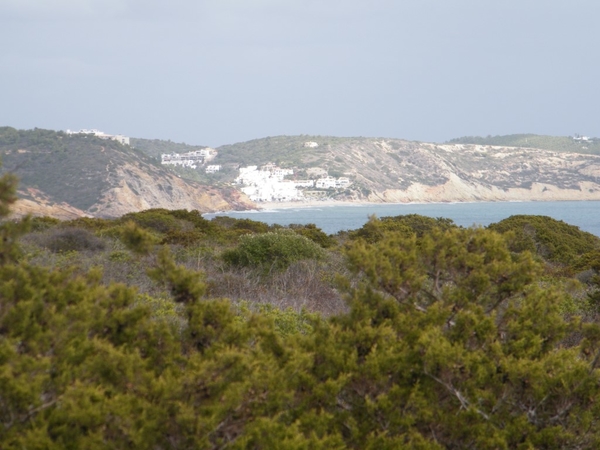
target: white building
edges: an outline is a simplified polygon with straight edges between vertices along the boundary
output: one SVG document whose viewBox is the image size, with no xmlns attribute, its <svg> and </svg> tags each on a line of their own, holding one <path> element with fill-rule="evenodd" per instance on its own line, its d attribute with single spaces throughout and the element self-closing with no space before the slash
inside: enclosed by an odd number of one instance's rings
<svg viewBox="0 0 600 450">
<path fill-rule="evenodd" d="M 77 134 L 90 134 L 102 139 L 114 140 L 124 145 L 130 145 L 130 138 L 126 136 L 122 135 L 110 135 L 98 130 L 94 129 L 82 129 L 78 131 L 65 130 L 68 135 Z"/>
<path fill-rule="evenodd" d="M 325 189 L 336 189 L 345 188 L 351 185 L 350 180 L 346 177 L 335 178 L 331 176 L 327 176 L 319 179 L 316 181 L 315 186 L 316 188 Z"/>
<path fill-rule="evenodd" d="M 178 154 L 180 153 L 162 154 L 161 157 L 161 164 L 166 165 L 170 165 L 190 168 L 195 169 L 204 162 L 204 157 L 201 150 L 199 150 Z"/>
<path fill-rule="evenodd" d="M 309 148 L 316 148 L 320 145 L 316 142 L 312 141 L 308 141 L 304 143 L 304 147 Z"/>
<path fill-rule="evenodd" d="M 191 168 L 195 169 L 216 156 L 216 150 L 209 148 L 203 148 L 205 149 L 196 150 L 184 153 L 161 154 L 161 164 L 166 165 L 171 165 Z M 221 165 L 207 166 L 207 173 L 213 173 L 220 170 Z M 208 167 L 212 167 L 210 172 Z"/>
<path fill-rule="evenodd" d="M 315 184 L 316 189 L 317 188 L 324 189 L 335 188 L 336 183 L 336 179 L 333 177 L 329 176 L 318 179 Z"/>
<path fill-rule="evenodd" d="M 278 167 L 273 164 L 267 164 L 258 170 L 257 166 L 250 166 L 239 169 L 239 175 L 233 183 L 244 186 L 240 188 L 252 201 L 261 202 L 290 201 L 301 200 L 305 198 L 298 187 L 312 186 L 312 180 L 303 180 L 299 182 L 284 179 L 285 176 L 294 174 L 292 169 L 283 169 Z"/>
<path fill-rule="evenodd" d="M 220 171 L 221 167 L 221 165 L 208 165 L 205 170 L 206 173 L 214 173 Z"/>
</svg>

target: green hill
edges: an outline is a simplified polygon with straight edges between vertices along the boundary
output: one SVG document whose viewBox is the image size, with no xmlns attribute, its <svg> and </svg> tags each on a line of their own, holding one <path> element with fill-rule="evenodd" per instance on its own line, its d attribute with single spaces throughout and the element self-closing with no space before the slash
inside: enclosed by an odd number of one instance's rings
<svg viewBox="0 0 600 450">
<path fill-rule="evenodd" d="M 600 139 L 591 137 L 590 141 L 579 141 L 571 137 L 563 136 L 553 136 L 529 134 L 512 134 L 514 135 L 494 136 L 481 137 L 479 136 L 466 136 L 450 140 L 448 143 L 475 144 L 481 145 L 534 148 L 557 151 L 590 154 L 600 154 Z"/>
<path fill-rule="evenodd" d="M 330 151 L 332 146 L 348 143 L 357 143 L 361 141 L 372 141 L 372 138 L 360 138 L 342 137 L 298 135 L 300 136 L 281 136 L 269 137 L 218 147 L 218 160 L 220 164 L 252 165 L 261 165 L 271 162 L 283 167 L 307 166 L 311 164 L 316 165 L 327 161 L 327 155 Z M 306 142 L 316 142 L 319 147 L 305 147 Z"/>
<path fill-rule="evenodd" d="M 9 127 L 0 127 L 0 154 L 2 161 L 1 173 L 14 173 L 19 179 L 19 197 L 43 206 L 62 204 L 93 215 L 112 216 L 151 207 L 197 209 L 204 212 L 225 209 L 237 209 L 247 207 L 237 192 L 230 188 L 216 188 L 181 178 L 139 149 L 90 135 L 68 134 L 64 132 L 38 129 L 30 130 L 19 130 Z"/>
<path fill-rule="evenodd" d="M 90 208 L 101 196 L 104 191 L 118 185 L 118 180 L 112 176 L 117 166 L 127 164 L 153 164 L 141 152 L 112 140 L 105 140 L 88 135 L 68 135 L 60 131 L 36 129 L 32 130 L 18 130 L 4 126 L 0 131 L 0 152 L 3 164 L 2 171 L 14 173 L 20 178 L 20 189 L 32 188 L 43 192 L 55 200 L 64 202 L 83 210 Z"/>
<path fill-rule="evenodd" d="M 167 140 L 153 139 L 131 138 L 130 141 L 132 147 L 159 161 L 161 160 L 161 154 L 178 153 L 185 153 L 201 149 L 208 147 L 206 146 L 201 146 L 189 145 L 185 143 L 178 143 Z"/>
</svg>

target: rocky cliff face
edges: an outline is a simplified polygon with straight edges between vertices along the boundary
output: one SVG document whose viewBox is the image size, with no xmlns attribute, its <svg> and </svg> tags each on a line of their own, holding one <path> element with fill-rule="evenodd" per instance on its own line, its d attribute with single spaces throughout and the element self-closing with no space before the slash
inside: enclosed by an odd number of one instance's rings
<svg viewBox="0 0 600 450">
<path fill-rule="evenodd" d="M 369 139 L 361 138 L 323 146 L 319 164 L 349 176 L 354 182 L 352 190 L 337 194 L 339 199 L 343 197 L 380 202 L 480 201 L 600 200 L 600 157 L 595 155 L 559 152 L 540 149 L 458 144 L 446 144 L 442 145 L 389 139 Z"/>
<path fill-rule="evenodd" d="M 98 201 L 89 209 L 94 215 L 102 217 L 116 217 L 130 212 L 153 208 L 197 210 L 201 212 L 209 212 L 229 210 L 243 210 L 255 207 L 254 203 L 250 202 L 244 194 L 232 188 L 215 188 L 184 180 L 169 172 L 158 179 L 154 171 L 134 166 L 123 166 L 116 169 L 116 177 L 119 181 L 117 185 L 107 190 Z"/>
<path fill-rule="evenodd" d="M 524 200 L 600 200 L 600 156 L 564 153 L 538 149 L 482 146 L 472 145 L 444 145 L 420 144 L 419 148 L 407 155 L 405 161 L 397 167 L 398 187 L 390 180 L 390 186 L 385 188 L 379 183 L 371 183 L 376 190 L 368 197 L 372 200 L 393 201 L 501 201 Z M 406 186 L 406 179 L 410 179 L 410 185 Z M 414 178 L 415 173 L 419 174 L 418 180 Z"/>
<path fill-rule="evenodd" d="M 600 156 L 529 148 L 466 144 L 438 144 L 414 142 L 397 139 L 365 138 L 340 138 L 309 136 L 280 136 L 221 147 L 214 164 L 222 164 L 229 169 L 226 173 L 235 174 L 239 165 L 260 165 L 270 162 L 289 168 L 300 178 L 325 174 L 348 177 L 352 182 L 350 188 L 327 192 L 331 198 L 350 201 L 395 202 L 578 200 L 600 200 Z M 257 207 L 246 196 L 227 183 L 228 179 L 224 175 L 218 185 L 207 185 L 184 179 L 134 148 L 123 146 L 115 142 L 39 129 L 26 131 L 0 126 L 0 151 L 4 171 L 11 171 L 21 178 L 20 200 L 14 209 L 17 214 L 31 213 L 68 219 L 79 216 L 115 217 L 130 212 L 151 208 L 184 209 L 206 212 L 249 209 Z M 318 147 L 305 147 L 305 141 L 317 142 Z"/>
<path fill-rule="evenodd" d="M 2 171 L 15 173 L 19 179 L 19 200 L 13 209 L 15 215 L 31 214 L 51 216 L 66 219 L 82 216 L 115 217 L 128 213 L 150 208 L 183 209 L 211 212 L 225 210 L 249 209 L 256 206 L 245 195 L 227 186 L 211 186 L 183 179 L 172 171 L 158 165 L 149 157 L 133 148 L 118 143 L 89 136 L 72 135 L 46 130 L 17 130 L 7 127 L 0 127 L 0 154 L 3 164 Z"/>
</svg>

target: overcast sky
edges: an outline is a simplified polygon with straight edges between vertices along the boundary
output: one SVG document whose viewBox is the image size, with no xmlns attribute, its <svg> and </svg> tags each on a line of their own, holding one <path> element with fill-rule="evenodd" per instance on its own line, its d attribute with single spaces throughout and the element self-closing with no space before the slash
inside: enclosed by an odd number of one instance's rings
<svg viewBox="0 0 600 450">
<path fill-rule="evenodd" d="M 441 142 L 458 136 L 527 133 L 562 135 L 580 134 L 600 137 L 600 0 L 169 0 L 0 0 L 0 126 L 59 129 L 96 128 L 109 133 L 214 146 L 269 136 L 306 134 L 317 135 L 388 137 Z"/>
</svg>

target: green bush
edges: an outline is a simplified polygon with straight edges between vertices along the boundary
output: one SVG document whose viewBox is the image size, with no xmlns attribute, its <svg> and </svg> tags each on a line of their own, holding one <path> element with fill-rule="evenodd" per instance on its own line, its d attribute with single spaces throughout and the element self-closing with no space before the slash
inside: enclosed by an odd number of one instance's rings
<svg viewBox="0 0 600 450">
<path fill-rule="evenodd" d="M 121 219 L 122 221 L 126 222 L 131 220 L 141 227 L 150 229 L 162 233 L 166 233 L 170 231 L 179 230 L 182 228 L 181 223 L 178 219 L 171 214 L 171 211 L 164 209 L 156 208 L 134 213 L 125 214 Z"/>
<path fill-rule="evenodd" d="M 409 236 L 415 233 L 419 238 L 435 229 L 447 230 L 457 227 L 451 219 L 443 218 L 433 218 L 416 214 L 410 214 L 406 215 L 392 216 L 383 217 L 379 219 L 374 216 L 370 217 L 369 221 L 359 229 L 349 233 L 350 240 L 362 239 L 373 244 L 383 238 L 386 233 L 391 232 L 398 232 L 405 236 Z"/>
<path fill-rule="evenodd" d="M 30 231 L 41 231 L 49 229 L 61 224 L 60 220 L 52 217 L 46 216 L 39 217 L 32 217 L 30 220 Z"/>
<path fill-rule="evenodd" d="M 289 231 L 281 231 L 241 236 L 238 246 L 234 249 L 224 252 L 222 256 L 227 263 L 235 266 L 248 267 L 261 267 L 265 269 L 286 269 L 292 262 L 304 259 L 320 259 L 324 256 L 324 252 L 319 245 L 307 238 Z"/>
<path fill-rule="evenodd" d="M 206 219 L 201 215 L 199 211 L 195 210 L 191 211 L 185 210 L 172 210 L 169 214 L 180 220 L 186 221 L 192 224 L 196 230 L 200 230 L 206 233 L 210 233 L 215 231 L 215 225 L 210 221 Z"/>
<path fill-rule="evenodd" d="M 270 304 L 252 304 L 246 301 L 238 303 L 239 318 L 240 322 L 248 320 L 252 313 L 259 314 L 273 322 L 274 328 L 277 332 L 284 336 L 300 333 L 301 334 L 309 334 L 312 330 L 311 322 L 316 316 L 306 312 L 305 310 L 298 312 L 290 308 L 282 309 Z"/>
<path fill-rule="evenodd" d="M 250 219 L 237 219 L 225 216 L 217 216 L 212 219 L 212 222 L 219 227 L 223 229 L 230 230 L 242 230 L 253 233 L 265 233 L 271 230 L 270 226 L 262 222 L 254 221 Z"/>
<path fill-rule="evenodd" d="M 510 232 L 512 236 L 509 240 L 509 248 L 514 252 L 531 251 L 547 261 L 561 263 L 578 270 L 586 269 L 578 264 L 580 257 L 593 250 L 600 249 L 600 238 L 589 233 L 582 231 L 577 227 L 547 216 L 525 215 L 514 215 L 497 223 L 489 225 L 489 229 L 502 233 Z"/>
<path fill-rule="evenodd" d="M 334 246 L 336 242 L 335 240 L 324 232 L 314 224 L 298 225 L 300 224 L 292 224 L 288 226 L 297 234 L 301 235 L 309 239 L 324 248 L 328 248 Z"/>
<path fill-rule="evenodd" d="M 75 251 L 93 251 L 102 250 L 106 247 L 105 242 L 86 229 L 69 227 L 49 230 L 34 237 L 34 239 L 39 245 L 46 248 L 55 253 Z"/>
<path fill-rule="evenodd" d="M 100 218 L 81 217 L 76 219 L 68 221 L 63 223 L 63 226 L 67 227 L 78 228 L 83 228 L 89 230 L 93 232 L 105 230 L 110 228 L 114 226 L 114 221 Z"/>
<path fill-rule="evenodd" d="M 172 244 L 176 245 L 189 246 L 194 245 L 206 238 L 206 234 L 203 231 L 196 229 L 192 230 L 186 231 L 172 230 L 166 233 L 164 238 L 161 243 L 164 244 Z"/>
</svg>

